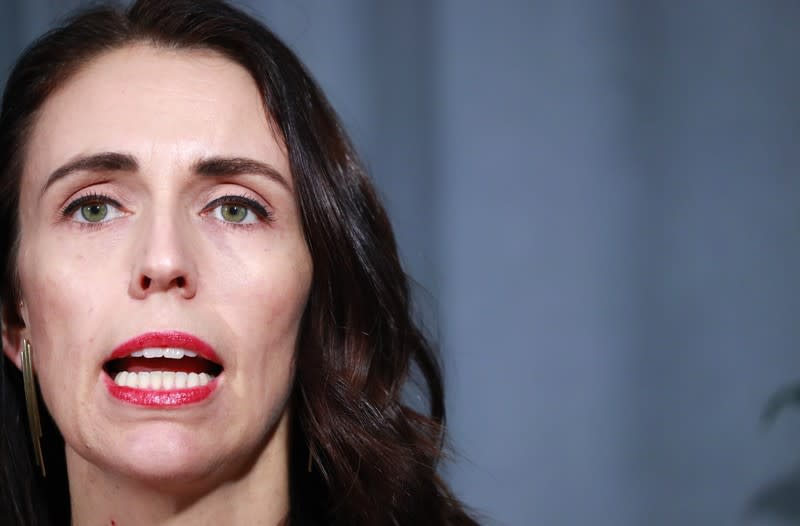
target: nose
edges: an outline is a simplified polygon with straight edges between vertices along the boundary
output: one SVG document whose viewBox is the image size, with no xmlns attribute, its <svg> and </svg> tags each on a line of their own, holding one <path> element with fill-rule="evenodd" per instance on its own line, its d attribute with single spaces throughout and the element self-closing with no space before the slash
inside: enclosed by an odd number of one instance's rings
<svg viewBox="0 0 800 526">
<path fill-rule="evenodd" d="M 153 294 L 162 293 L 170 293 L 189 300 L 196 295 L 197 287 L 197 269 L 186 226 L 182 225 L 178 219 L 165 214 L 153 217 L 150 221 L 144 221 L 138 234 L 139 238 L 135 244 L 131 278 L 129 284 L 129 295 L 137 299 L 144 299 Z"/>
</svg>

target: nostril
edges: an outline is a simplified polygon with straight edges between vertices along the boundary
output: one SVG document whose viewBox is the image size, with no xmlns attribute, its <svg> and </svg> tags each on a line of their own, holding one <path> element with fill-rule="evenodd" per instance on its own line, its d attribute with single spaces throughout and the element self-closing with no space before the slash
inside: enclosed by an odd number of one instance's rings
<svg viewBox="0 0 800 526">
<path fill-rule="evenodd" d="M 147 277 L 148 276 L 143 276 L 141 279 L 141 288 L 145 290 L 149 288 L 151 283 L 151 278 Z"/>
<path fill-rule="evenodd" d="M 176 278 L 176 286 L 179 288 L 184 288 L 185 286 L 185 278 L 182 276 L 180 276 Z"/>
</svg>

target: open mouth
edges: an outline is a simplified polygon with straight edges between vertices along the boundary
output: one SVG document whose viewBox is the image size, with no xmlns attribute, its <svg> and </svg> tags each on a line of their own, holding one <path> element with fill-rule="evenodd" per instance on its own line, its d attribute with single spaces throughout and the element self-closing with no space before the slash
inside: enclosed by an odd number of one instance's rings
<svg viewBox="0 0 800 526">
<path fill-rule="evenodd" d="M 219 377 L 224 369 L 222 362 L 212 347 L 200 339 L 188 333 L 177 331 L 160 331 L 139 335 L 118 346 L 102 366 L 107 377 L 105 382 L 111 396 L 126 403 L 149 408 L 172 408 L 200 402 L 209 398 L 219 385 Z"/>
<path fill-rule="evenodd" d="M 170 347 L 166 348 L 146 348 L 137 350 L 126 356 L 109 360 L 103 368 L 116 385 L 130 388 L 156 390 L 166 390 L 192 388 L 207 385 L 220 375 L 223 369 L 221 365 L 190 350 Z"/>
</svg>

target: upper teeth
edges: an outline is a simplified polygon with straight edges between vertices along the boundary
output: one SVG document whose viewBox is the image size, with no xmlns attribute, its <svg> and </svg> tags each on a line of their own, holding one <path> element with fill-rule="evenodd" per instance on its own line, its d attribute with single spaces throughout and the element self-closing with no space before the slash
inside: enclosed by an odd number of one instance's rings
<svg viewBox="0 0 800 526">
<path fill-rule="evenodd" d="M 178 348 L 146 348 L 134 352 L 130 355 L 133 357 L 156 358 L 161 358 L 161 357 L 173 359 L 180 359 L 184 357 L 196 357 L 198 353 L 187 350 Z"/>
</svg>

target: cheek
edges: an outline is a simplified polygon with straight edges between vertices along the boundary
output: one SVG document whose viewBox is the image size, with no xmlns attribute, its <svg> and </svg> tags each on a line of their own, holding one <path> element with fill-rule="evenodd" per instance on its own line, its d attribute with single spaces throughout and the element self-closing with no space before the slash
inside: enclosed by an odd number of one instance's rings
<svg viewBox="0 0 800 526">
<path fill-rule="evenodd" d="M 93 268 L 84 253 L 70 251 L 65 247 L 56 247 L 52 244 L 40 243 L 21 252 L 20 263 L 20 279 L 23 301 L 26 307 L 28 335 L 32 345 L 34 362 L 45 400 L 58 400 L 70 391 L 68 387 L 95 369 L 89 366 L 84 350 L 90 348 L 98 332 L 98 314 L 106 309 L 103 303 L 107 295 L 107 285 L 105 277 L 99 268 Z"/>
<path fill-rule="evenodd" d="M 267 333 L 268 338 L 261 340 L 266 342 L 291 336 L 293 341 L 308 298 L 311 278 L 310 256 L 304 245 L 290 250 L 265 250 L 258 258 L 242 256 L 225 262 L 225 267 L 238 269 L 229 274 L 226 280 L 218 280 L 217 305 L 226 311 L 226 316 L 233 325 L 246 324 L 250 330 Z"/>
<path fill-rule="evenodd" d="M 92 320 L 96 311 L 100 308 L 108 292 L 108 265 L 98 265 L 88 260 L 84 253 L 71 253 L 66 250 L 57 251 L 59 257 L 48 257 L 49 246 L 42 250 L 31 251 L 20 269 L 20 276 L 23 300 L 29 308 L 31 331 L 38 333 L 49 333 L 57 327 L 64 325 L 78 329 L 76 322 Z M 64 337 L 77 331 L 72 330 L 58 336 Z"/>
<path fill-rule="evenodd" d="M 220 289 L 220 312 L 232 334 L 237 334 L 242 352 L 237 359 L 235 378 L 231 377 L 234 388 L 242 400 L 267 400 L 271 402 L 257 410 L 271 412 L 283 406 L 291 391 L 294 375 L 294 359 L 300 323 L 308 298 L 311 277 L 308 252 L 304 250 L 293 253 L 284 251 L 271 253 L 257 264 L 241 262 L 239 275 Z"/>
</svg>

